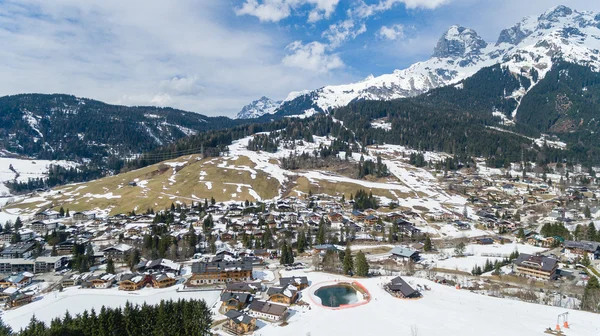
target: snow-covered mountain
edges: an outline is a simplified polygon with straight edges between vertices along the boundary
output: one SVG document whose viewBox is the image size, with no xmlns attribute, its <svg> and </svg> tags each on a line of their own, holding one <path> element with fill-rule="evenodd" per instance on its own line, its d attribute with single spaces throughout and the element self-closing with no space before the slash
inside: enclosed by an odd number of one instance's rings
<svg viewBox="0 0 600 336">
<path fill-rule="evenodd" d="M 235 119 L 249 119 L 261 117 L 262 115 L 269 114 L 273 114 L 281 104 L 281 101 L 276 101 L 264 96 L 243 107 L 241 111 L 237 113 Z"/>
<path fill-rule="evenodd" d="M 450 27 L 442 36 L 435 47 L 431 58 L 425 61 L 416 63 L 405 69 L 375 77 L 371 76 L 359 82 L 345 85 L 327 86 L 313 91 L 293 93 L 285 100 L 279 110 L 286 110 L 285 114 L 299 114 L 305 110 L 318 109 L 325 110 L 346 105 L 356 99 L 386 100 L 416 96 L 435 88 L 455 84 L 471 76 L 481 69 L 499 63 L 506 66 L 513 72 L 525 75 L 533 84 L 542 79 L 557 59 L 586 66 L 595 71 L 600 71 L 600 14 L 589 12 L 580 12 L 564 6 L 556 6 L 538 17 L 527 17 L 515 25 L 502 31 L 494 44 L 483 40 L 474 30 L 457 25 Z M 522 88 L 506 95 L 519 100 L 533 86 Z M 302 99 L 302 103 L 294 102 Z"/>
</svg>

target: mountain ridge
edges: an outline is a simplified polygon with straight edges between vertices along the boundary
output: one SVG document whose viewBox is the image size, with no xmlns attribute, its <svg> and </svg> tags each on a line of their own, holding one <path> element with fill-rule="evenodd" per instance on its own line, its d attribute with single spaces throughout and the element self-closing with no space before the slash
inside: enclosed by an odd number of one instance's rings
<svg viewBox="0 0 600 336">
<path fill-rule="evenodd" d="M 600 71 L 600 61 L 598 57 L 600 46 L 600 14 L 591 12 L 581 12 L 565 6 L 556 6 L 538 16 L 526 17 L 516 24 L 501 31 L 495 43 L 485 41 L 472 29 L 456 25 L 451 26 L 438 41 L 430 59 L 412 64 L 409 68 L 395 70 L 391 73 L 378 76 L 370 76 L 360 82 L 330 86 L 326 86 L 313 90 L 292 92 L 277 110 L 275 114 L 288 115 L 298 115 L 311 110 L 323 112 L 333 108 L 344 106 L 355 100 L 390 100 L 417 96 L 436 88 L 455 84 L 473 75 L 481 69 L 499 63 L 507 66 L 515 73 L 529 72 L 532 68 L 537 71 L 536 81 L 544 76 L 557 59 L 590 67 L 594 71 Z M 513 92 L 520 99 L 527 91 Z M 517 110 L 508 117 L 514 120 Z M 295 100 L 304 100 L 301 105 Z M 309 106 L 302 110 L 297 108 Z"/>
</svg>

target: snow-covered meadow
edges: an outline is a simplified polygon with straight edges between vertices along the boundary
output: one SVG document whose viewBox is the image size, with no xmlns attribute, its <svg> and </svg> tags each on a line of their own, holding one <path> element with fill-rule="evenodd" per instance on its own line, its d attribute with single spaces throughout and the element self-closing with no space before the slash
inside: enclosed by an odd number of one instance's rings
<svg viewBox="0 0 600 336">
<path fill-rule="evenodd" d="M 312 287 L 324 281 L 341 280 L 357 280 L 366 287 L 372 297 L 371 302 L 358 307 L 340 310 L 333 310 L 321 307 L 307 299 L 309 307 L 293 307 L 294 312 L 289 319 L 289 324 L 283 327 L 273 324 L 268 324 L 255 332 L 255 335 L 265 336 L 278 335 L 300 336 L 341 335 L 412 335 L 427 336 L 450 335 L 470 336 L 491 335 L 541 335 L 546 328 L 555 326 L 558 314 L 565 313 L 566 309 L 486 296 L 433 283 L 427 280 L 407 277 L 408 282 L 414 286 L 418 284 L 427 285 L 432 290 L 424 292 L 424 298 L 417 300 L 402 300 L 391 296 L 381 287 L 393 277 L 361 279 L 350 279 L 339 276 L 315 272 L 292 271 L 283 273 L 284 276 L 297 275 L 307 275 L 312 286 L 303 291 L 303 295 L 310 292 Z M 592 336 L 600 334 L 600 315 L 580 311 L 568 310 L 571 327 L 566 334 L 570 336 Z"/>
</svg>

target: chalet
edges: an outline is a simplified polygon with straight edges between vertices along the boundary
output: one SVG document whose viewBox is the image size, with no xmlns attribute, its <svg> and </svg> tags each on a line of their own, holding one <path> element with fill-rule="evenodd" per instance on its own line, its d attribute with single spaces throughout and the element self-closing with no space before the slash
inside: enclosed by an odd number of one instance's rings
<svg viewBox="0 0 600 336">
<path fill-rule="evenodd" d="M 288 284 L 284 286 L 278 286 L 270 287 L 267 291 L 268 301 L 272 302 L 285 304 L 290 305 L 296 301 L 298 297 L 298 289 L 292 285 Z"/>
<path fill-rule="evenodd" d="M 12 308 L 24 305 L 32 302 L 33 298 L 33 295 L 25 294 L 18 291 L 17 291 L 8 299 L 7 304 L 8 307 Z"/>
<path fill-rule="evenodd" d="M 373 214 L 370 214 L 366 216 L 364 220 L 367 224 L 372 225 L 374 225 L 378 223 L 379 217 Z"/>
<path fill-rule="evenodd" d="M 133 291 L 138 290 L 144 287 L 148 282 L 148 280 L 145 275 L 133 273 L 123 274 L 120 279 L 119 284 L 119 290 L 128 291 Z"/>
<path fill-rule="evenodd" d="M 156 274 L 152 275 L 152 286 L 155 288 L 164 288 L 172 286 L 176 284 L 177 280 L 177 279 L 166 274 Z"/>
<path fill-rule="evenodd" d="M 114 246 L 106 248 L 102 250 L 103 253 L 105 258 L 109 259 L 109 258 L 114 260 L 115 261 L 122 261 L 126 260 L 128 254 L 132 251 L 133 247 L 129 245 L 125 244 L 119 244 Z"/>
<path fill-rule="evenodd" d="M 253 297 L 252 294 L 239 292 L 240 293 L 232 292 L 228 292 L 226 291 L 221 294 L 220 299 L 221 303 L 221 313 L 225 313 L 231 310 L 241 310 L 247 307 L 251 302 Z"/>
<path fill-rule="evenodd" d="M 395 259 L 407 260 L 411 260 L 415 262 L 419 260 L 420 259 L 420 255 L 418 251 L 409 248 L 401 247 L 394 247 L 391 251 L 391 257 Z"/>
<path fill-rule="evenodd" d="M 240 312 L 237 310 L 230 310 L 224 315 L 228 318 L 224 325 L 224 329 L 235 335 L 240 335 L 252 333 L 256 328 L 256 318 Z"/>
<path fill-rule="evenodd" d="M 109 273 L 101 273 L 103 274 L 94 275 L 86 279 L 86 283 L 87 283 L 86 287 L 90 288 L 105 289 L 110 288 L 115 283 L 116 275 Z"/>
<path fill-rule="evenodd" d="M 0 257 L 4 259 L 8 259 L 27 258 L 31 257 L 35 246 L 34 242 L 20 242 L 11 245 L 0 252 Z"/>
<path fill-rule="evenodd" d="M 558 261 L 555 259 L 542 256 L 537 256 L 521 253 L 514 262 L 514 266 L 513 268 L 517 275 L 534 278 L 542 280 L 550 280 L 556 278 L 556 271 L 558 267 Z"/>
<path fill-rule="evenodd" d="M 332 212 L 327 215 L 330 222 L 339 222 L 343 220 L 343 215 L 338 212 Z"/>
<path fill-rule="evenodd" d="M 402 219 L 403 216 L 400 214 L 396 212 L 390 212 L 392 213 L 388 213 L 385 217 L 385 220 L 388 222 L 396 222 L 401 219 Z"/>
<path fill-rule="evenodd" d="M 33 219 L 37 221 L 42 221 L 58 219 L 60 215 L 60 213 L 56 211 L 52 210 L 47 210 L 45 211 L 39 212 L 35 214 Z"/>
<path fill-rule="evenodd" d="M 16 288 L 22 288 L 27 286 L 31 283 L 33 278 L 33 274 L 28 272 L 21 273 L 12 275 L 0 280 L 0 287 L 3 288 L 13 287 Z"/>
<path fill-rule="evenodd" d="M 489 237 L 484 237 L 480 238 L 476 238 L 475 240 L 477 244 L 482 245 L 490 245 L 494 243 L 494 239 L 493 239 Z"/>
<path fill-rule="evenodd" d="M 393 295 L 397 297 L 404 298 L 417 298 L 422 295 L 418 291 L 414 289 L 399 276 L 391 280 L 386 286 L 387 290 Z"/>
<path fill-rule="evenodd" d="M 82 212 L 77 212 L 73 213 L 72 217 L 73 219 L 74 220 L 79 222 L 82 221 L 94 220 L 96 217 L 95 213 L 90 211 L 86 211 Z"/>
<path fill-rule="evenodd" d="M 134 269 L 139 272 L 169 272 L 178 275 L 181 269 L 181 265 L 172 261 L 168 259 L 160 258 L 162 259 L 148 260 L 142 261 L 135 266 Z"/>
<path fill-rule="evenodd" d="M 564 252 L 567 257 L 571 259 L 572 258 L 582 257 L 586 252 L 590 259 L 600 259 L 600 242 L 584 241 L 564 241 Z"/>
<path fill-rule="evenodd" d="M 364 213 L 357 210 L 353 210 L 355 211 L 352 211 L 351 216 L 352 220 L 356 221 L 361 222 L 365 220 L 366 216 Z"/>
<path fill-rule="evenodd" d="M 251 261 L 243 260 L 239 261 L 222 261 L 200 262 L 196 262 L 192 264 L 192 275 L 188 280 L 186 284 L 188 286 L 197 286 L 217 284 L 222 284 L 232 282 L 240 282 L 252 280 L 252 274 L 253 266 Z"/>
<path fill-rule="evenodd" d="M 253 300 L 249 307 L 249 314 L 254 317 L 271 321 L 281 321 L 285 319 L 288 314 L 288 310 L 287 306 L 264 301 Z"/>
<path fill-rule="evenodd" d="M 306 276 L 297 276 L 295 277 L 283 277 L 279 279 L 279 282 L 280 286 L 292 285 L 298 289 L 296 290 L 302 290 L 308 287 L 309 283 L 309 282 Z"/>
<path fill-rule="evenodd" d="M 266 249 L 256 249 L 252 252 L 254 256 L 262 258 L 269 258 L 271 257 L 271 253 Z"/>
</svg>

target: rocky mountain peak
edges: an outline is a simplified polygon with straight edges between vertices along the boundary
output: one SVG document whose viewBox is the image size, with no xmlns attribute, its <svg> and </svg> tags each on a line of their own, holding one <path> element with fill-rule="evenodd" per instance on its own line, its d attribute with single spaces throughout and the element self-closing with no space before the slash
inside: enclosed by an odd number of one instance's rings
<svg viewBox="0 0 600 336">
<path fill-rule="evenodd" d="M 481 49 L 485 48 L 487 44 L 474 30 L 458 25 L 453 25 L 444 33 L 438 42 L 434 50 L 433 57 L 440 58 L 452 58 L 463 57 L 469 55 L 476 55 L 480 53 Z"/>
<path fill-rule="evenodd" d="M 275 101 L 263 95 L 262 97 L 243 107 L 241 111 L 236 115 L 235 119 L 244 119 L 257 118 L 265 114 L 271 114 L 275 112 L 277 108 L 281 105 L 281 101 Z"/>
</svg>

